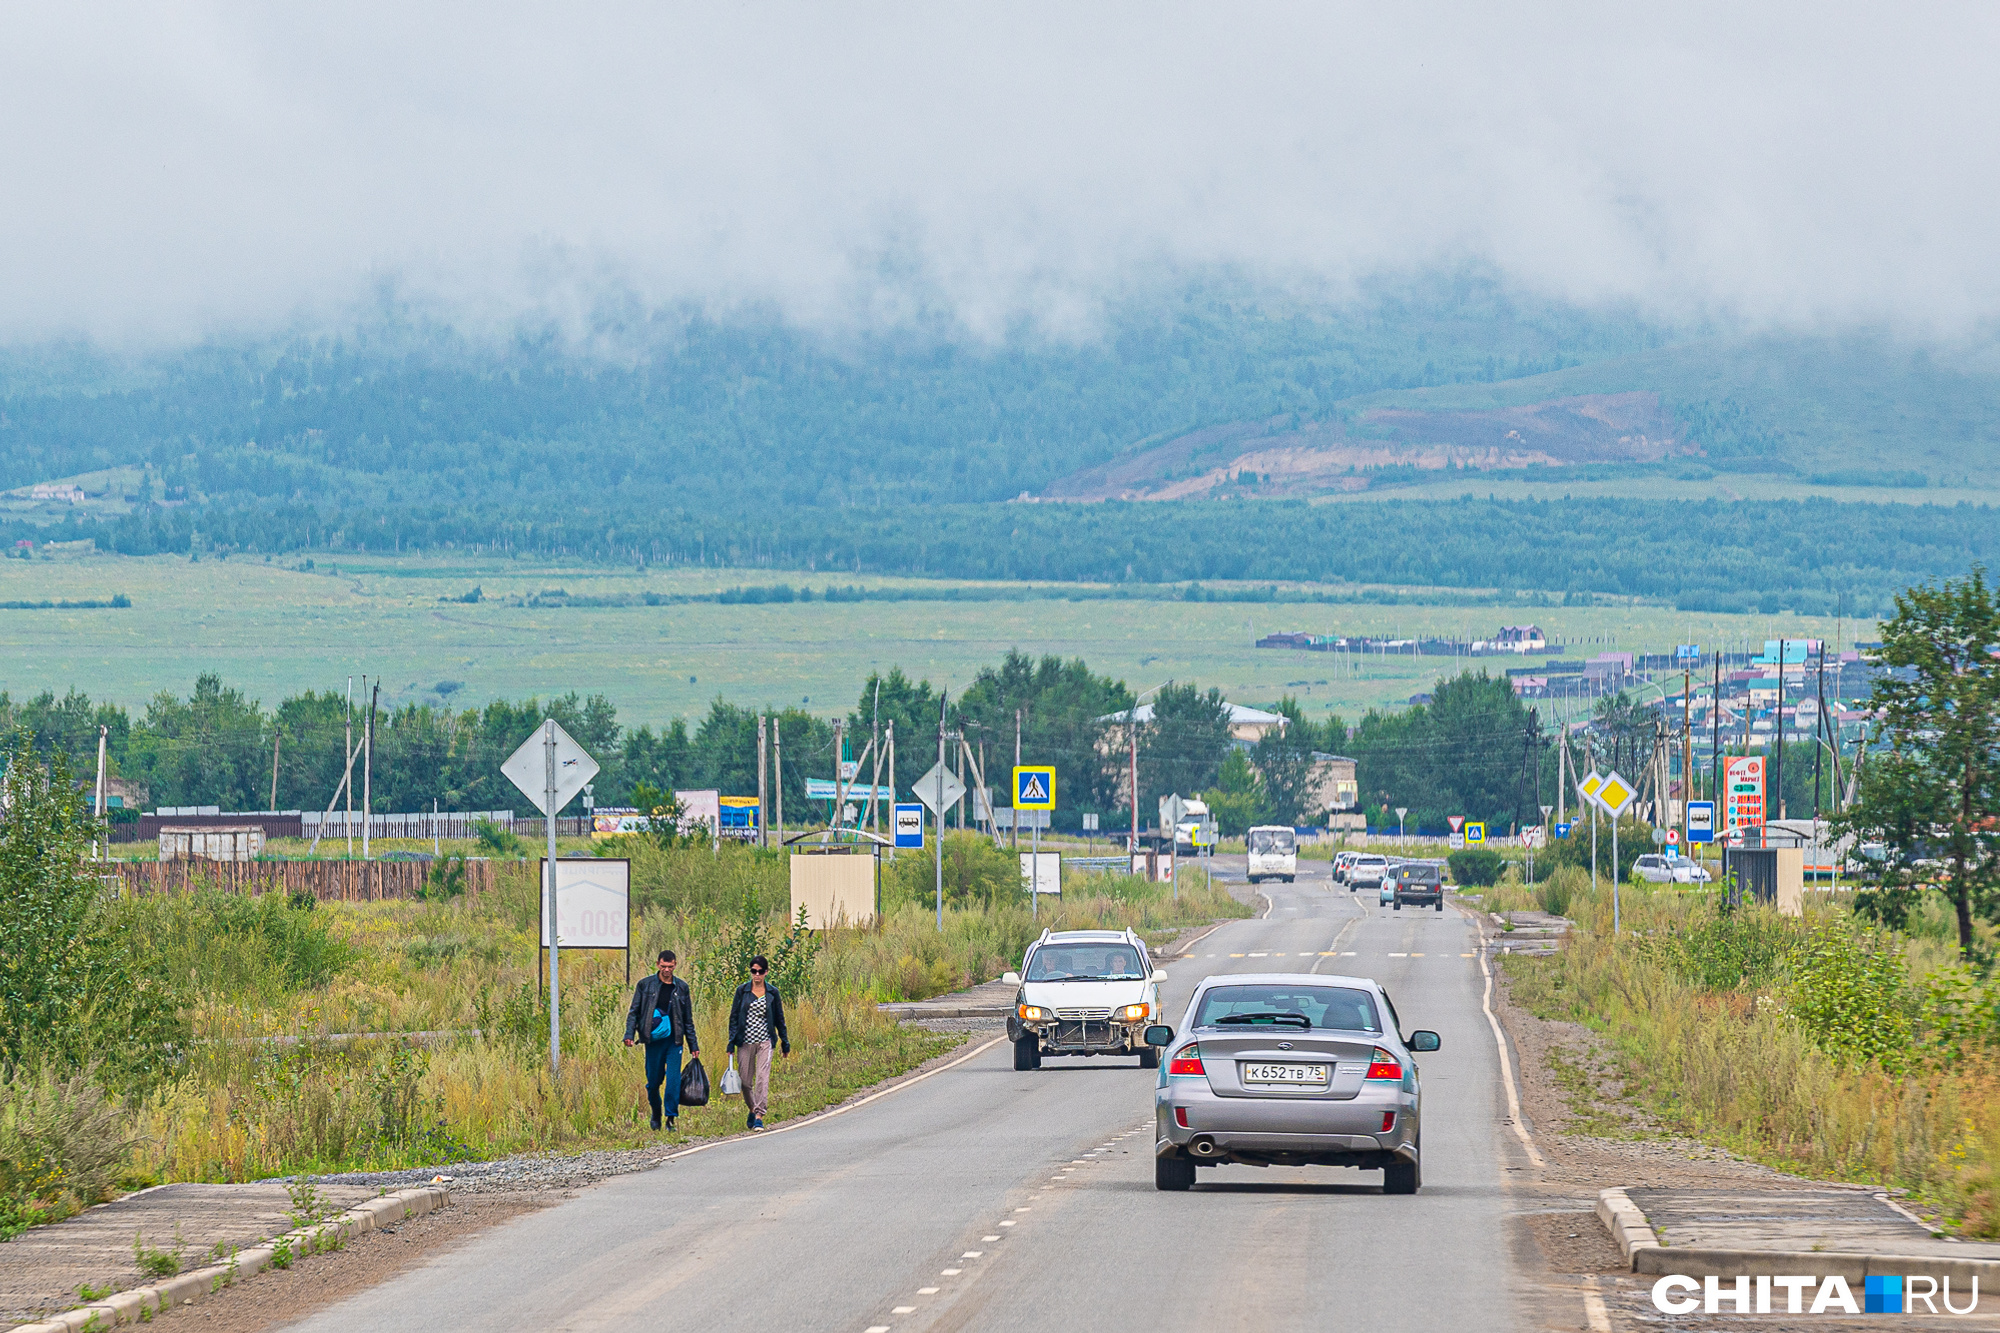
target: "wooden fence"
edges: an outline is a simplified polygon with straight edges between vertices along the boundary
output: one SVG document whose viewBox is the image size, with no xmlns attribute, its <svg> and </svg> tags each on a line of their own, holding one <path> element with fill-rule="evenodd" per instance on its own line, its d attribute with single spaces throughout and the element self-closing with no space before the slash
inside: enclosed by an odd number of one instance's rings
<svg viewBox="0 0 2000 1333">
<path fill-rule="evenodd" d="M 107 875 L 116 879 L 121 895 L 139 896 L 181 893 L 205 889 L 254 895 L 270 892 L 309 893 L 319 900 L 346 901 L 406 900 L 421 897 L 432 863 L 407 861 L 320 860 L 275 862 L 149 861 L 115 861 L 104 864 Z M 471 896 L 486 892 L 495 885 L 495 863 L 482 859 L 464 860 L 464 891 Z"/>
</svg>

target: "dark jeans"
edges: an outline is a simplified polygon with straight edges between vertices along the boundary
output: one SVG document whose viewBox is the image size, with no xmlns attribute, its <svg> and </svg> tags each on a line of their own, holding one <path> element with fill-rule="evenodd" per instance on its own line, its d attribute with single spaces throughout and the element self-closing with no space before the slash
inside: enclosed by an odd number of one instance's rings
<svg viewBox="0 0 2000 1333">
<path fill-rule="evenodd" d="M 666 1118 L 672 1119 L 679 1113 L 683 1048 L 680 1042 L 649 1042 L 645 1044 L 647 1092 L 651 1113 L 656 1116 L 662 1114 L 663 1098 Z"/>
</svg>

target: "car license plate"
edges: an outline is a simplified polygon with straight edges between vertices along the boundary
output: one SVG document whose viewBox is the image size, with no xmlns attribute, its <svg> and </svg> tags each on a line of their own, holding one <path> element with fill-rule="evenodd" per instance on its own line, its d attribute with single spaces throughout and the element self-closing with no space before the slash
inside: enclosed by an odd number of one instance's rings
<svg viewBox="0 0 2000 1333">
<path fill-rule="evenodd" d="M 1240 1066 L 1243 1083 L 1289 1086 L 1325 1086 L 1329 1080 L 1329 1067 L 1325 1065 L 1307 1064 L 1245 1063 Z"/>
</svg>

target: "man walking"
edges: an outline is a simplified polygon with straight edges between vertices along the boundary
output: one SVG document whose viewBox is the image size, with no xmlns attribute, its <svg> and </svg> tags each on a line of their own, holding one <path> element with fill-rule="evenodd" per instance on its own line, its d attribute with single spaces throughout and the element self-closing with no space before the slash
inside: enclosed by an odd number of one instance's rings
<svg viewBox="0 0 2000 1333">
<path fill-rule="evenodd" d="M 656 975 L 644 978 L 636 985 L 628 1015 L 624 1042 L 629 1048 L 637 1039 L 645 1042 L 646 1091 L 651 1111 L 651 1128 L 661 1130 L 664 1110 L 665 1129 L 673 1130 L 680 1103 L 683 1050 L 699 1055 L 699 1044 L 692 1020 L 691 992 L 686 982 L 675 978 L 677 956 L 669 949 L 658 954 Z"/>
</svg>

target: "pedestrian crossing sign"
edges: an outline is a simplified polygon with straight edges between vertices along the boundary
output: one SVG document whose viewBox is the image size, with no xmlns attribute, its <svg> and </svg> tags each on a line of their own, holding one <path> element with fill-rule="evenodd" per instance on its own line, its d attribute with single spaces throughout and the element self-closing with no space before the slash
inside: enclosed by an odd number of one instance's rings
<svg viewBox="0 0 2000 1333">
<path fill-rule="evenodd" d="M 1485 840 L 1485 823 L 1476 821 L 1465 824 L 1464 829 L 1464 837 L 1467 845 L 1482 845 Z"/>
<path fill-rule="evenodd" d="M 1018 766 L 1013 769 L 1014 794 L 1013 809 L 1053 811 L 1055 807 L 1055 769 L 1051 766 Z"/>
</svg>

